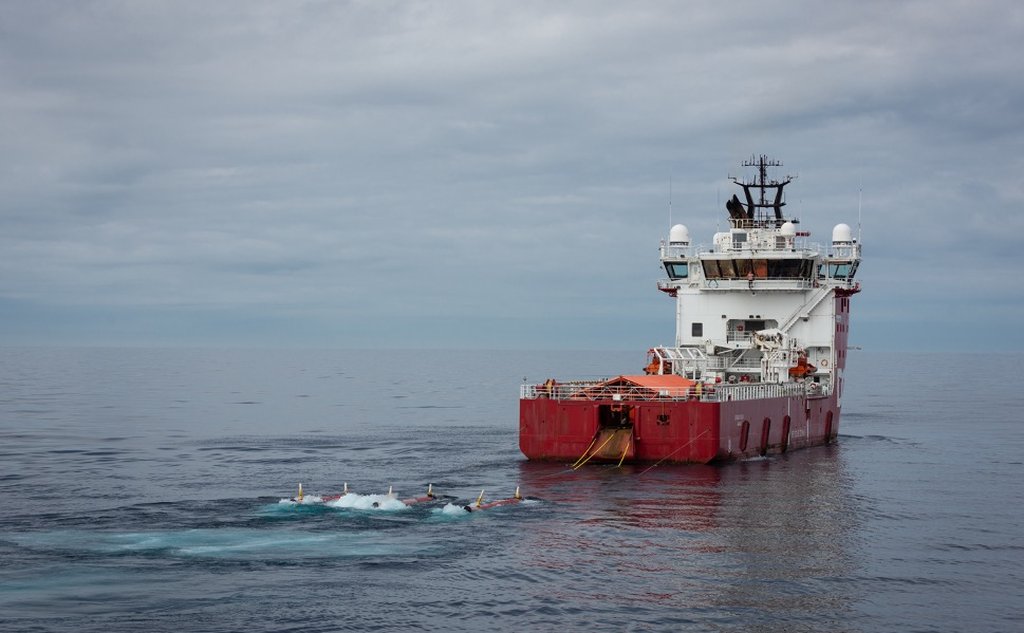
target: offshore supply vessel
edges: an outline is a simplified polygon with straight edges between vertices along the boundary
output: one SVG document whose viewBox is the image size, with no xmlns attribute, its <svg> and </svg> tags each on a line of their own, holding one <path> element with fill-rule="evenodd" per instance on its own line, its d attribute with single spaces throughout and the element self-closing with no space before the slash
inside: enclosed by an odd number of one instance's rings
<svg viewBox="0 0 1024 633">
<path fill-rule="evenodd" d="M 798 219 L 784 217 L 785 189 L 794 177 L 769 178 L 769 170 L 783 164 L 761 154 L 741 163 L 754 171 L 750 179 L 730 178 L 743 192 L 726 201 L 730 230 L 716 233 L 710 245 L 693 245 L 686 226 L 676 223 L 660 247 L 660 259 L 667 277 L 658 281 L 658 288 L 676 300 L 676 344 L 652 348 L 643 372 L 600 380 L 547 381 L 521 387 L 519 431 L 520 449 L 528 459 L 619 462 L 660 462 L 703 463 L 741 459 L 831 443 L 838 433 L 848 343 L 850 298 L 862 289 L 855 276 L 861 257 L 861 245 L 848 224 L 836 224 L 827 247 L 809 242 L 810 233 L 797 229 Z"/>
</svg>

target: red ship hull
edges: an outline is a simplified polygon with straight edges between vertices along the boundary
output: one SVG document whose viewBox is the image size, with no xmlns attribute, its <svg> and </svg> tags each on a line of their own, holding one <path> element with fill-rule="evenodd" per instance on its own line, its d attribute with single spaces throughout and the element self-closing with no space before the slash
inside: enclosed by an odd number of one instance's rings
<svg viewBox="0 0 1024 633">
<path fill-rule="evenodd" d="M 577 461 L 591 455 L 591 461 L 611 461 L 697 463 L 733 460 L 785 452 L 789 450 L 830 443 L 837 436 L 840 411 L 836 397 L 793 396 L 749 400 L 714 402 L 695 400 L 680 401 L 636 400 L 564 400 L 540 398 L 520 400 L 520 450 L 531 460 Z M 629 424 L 608 425 L 608 410 L 625 410 Z"/>
</svg>

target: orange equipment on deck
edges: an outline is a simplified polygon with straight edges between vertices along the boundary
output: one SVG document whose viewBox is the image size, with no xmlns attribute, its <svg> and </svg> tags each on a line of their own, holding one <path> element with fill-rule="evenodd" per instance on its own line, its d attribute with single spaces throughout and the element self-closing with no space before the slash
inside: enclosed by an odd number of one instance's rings
<svg viewBox="0 0 1024 633">
<path fill-rule="evenodd" d="M 801 352 L 798 358 L 796 366 L 789 368 L 789 376 L 795 378 L 803 378 L 816 372 L 817 368 L 808 362 L 806 353 Z"/>
</svg>

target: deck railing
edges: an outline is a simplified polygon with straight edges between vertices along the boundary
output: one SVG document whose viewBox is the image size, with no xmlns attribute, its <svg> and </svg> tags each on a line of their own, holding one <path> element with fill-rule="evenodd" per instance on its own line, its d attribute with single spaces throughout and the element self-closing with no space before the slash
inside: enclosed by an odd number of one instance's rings
<svg viewBox="0 0 1024 633">
<path fill-rule="evenodd" d="M 732 291 L 739 290 L 756 292 L 773 290 L 802 291 L 815 287 L 815 280 L 811 278 L 796 277 L 776 278 L 769 279 L 765 278 L 755 278 L 752 284 L 748 279 L 739 277 L 729 277 L 707 278 L 701 277 L 701 287 L 705 290 L 727 290 Z"/>
<path fill-rule="evenodd" d="M 816 383 L 756 383 L 699 385 L 683 388 L 655 388 L 624 384 L 609 385 L 602 381 L 574 381 L 565 383 L 521 384 L 520 399 L 547 399 L 577 401 L 680 401 L 697 400 L 705 402 L 720 402 L 806 395 L 811 397 L 827 395 L 827 386 Z"/>
</svg>

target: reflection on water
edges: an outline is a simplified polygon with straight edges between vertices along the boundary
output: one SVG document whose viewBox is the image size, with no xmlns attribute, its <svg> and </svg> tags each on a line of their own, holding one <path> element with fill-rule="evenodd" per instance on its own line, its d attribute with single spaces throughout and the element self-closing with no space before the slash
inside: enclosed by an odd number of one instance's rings
<svg viewBox="0 0 1024 633">
<path fill-rule="evenodd" d="M 835 580 L 853 575 L 857 502 L 851 492 L 841 449 L 827 446 L 777 458 L 722 466 L 605 467 L 568 471 L 564 466 L 523 462 L 518 469 L 525 490 L 552 501 L 554 507 L 549 517 L 526 532 L 518 550 L 525 566 L 559 571 L 568 577 L 555 593 L 562 599 L 600 611 L 612 605 L 639 610 L 636 617 L 653 625 L 664 621 L 714 620 L 724 624 L 742 624 L 749 631 L 798 631 L 803 620 L 807 630 L 820 630 L 821 623 L 843 617 L 857 597 Z"/>
</svg>

